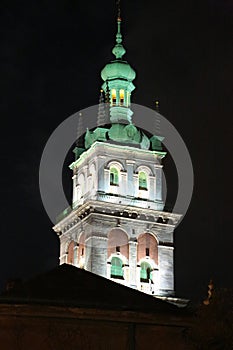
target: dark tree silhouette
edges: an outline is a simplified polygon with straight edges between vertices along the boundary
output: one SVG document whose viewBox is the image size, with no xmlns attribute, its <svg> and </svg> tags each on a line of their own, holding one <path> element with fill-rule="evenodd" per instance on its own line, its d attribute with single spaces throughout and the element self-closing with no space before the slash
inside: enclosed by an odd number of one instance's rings
<svg viewBox="0 0 233 350">
<path fill-rule="evenodd" d="M 233 350 L 233 289 L 221 289 L 215 290 L 211 289 L 211 298 L 208 297 L 209 303 L 205 300 L 202 305 L 200 305 L 196 313 L 193 325 L 187 333 L 187 340 L 189 344 L 193 346 L 194 349 L 203 350 Z"/>
</svg>

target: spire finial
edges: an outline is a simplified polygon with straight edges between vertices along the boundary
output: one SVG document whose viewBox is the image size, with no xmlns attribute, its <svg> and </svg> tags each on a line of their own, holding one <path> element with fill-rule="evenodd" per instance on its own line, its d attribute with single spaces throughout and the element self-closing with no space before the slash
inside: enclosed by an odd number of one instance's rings
<svg viewBox="0 0 233 350">
<path fill-rule="evenodd" d="M 120 4 L 120 0 L 117 0 L 117 20 L 121 20 L 121 11 Z"/>
<path fill-rule="evenodd" d="M 113 53 L 116 57 L 116 59 L 122 59 L 122 57 L 125 53 L 126 52 L 122 44 L 121 25 L 121 13 L 120 4 L 120 0 L 117 0 L 117 29 L 116 40 L 116 44 L 112 51 Z"/>
<path fill-rule="evenodd" d="M 155 109 L 157 113 L 156 113 L 154 125 L 155 131 L 157 138 L 160 134 L 161 136 L 160 129 L 160 102 L 158 98 L 156 98 L 155 103 Z"/>
</svg>

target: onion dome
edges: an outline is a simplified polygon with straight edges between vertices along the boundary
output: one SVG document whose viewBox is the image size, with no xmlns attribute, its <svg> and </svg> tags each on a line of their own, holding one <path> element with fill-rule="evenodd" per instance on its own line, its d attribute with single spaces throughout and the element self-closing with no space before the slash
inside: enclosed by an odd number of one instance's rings
<svg viewBox="0 0 233 350">
<path fill-rule="evenodd" d="M 135 79 L 136 75 L 135 71 L 133 69 L 126 61 L 122 60 L 122 58 L 126 51 L 122 44 L 121 25 L 121 19 L 119 18 L 118 17 L 117 22 L 118 30 L 116 36 L 116 43 L 112 51 L 116 58 L 117 59 L 107 64 L 103 69 L 101 73 L 101 76 L 104 81 L 108 80 L 117 79 L 124 79 L 128 81 L 131 81 Z"/>
</svg>

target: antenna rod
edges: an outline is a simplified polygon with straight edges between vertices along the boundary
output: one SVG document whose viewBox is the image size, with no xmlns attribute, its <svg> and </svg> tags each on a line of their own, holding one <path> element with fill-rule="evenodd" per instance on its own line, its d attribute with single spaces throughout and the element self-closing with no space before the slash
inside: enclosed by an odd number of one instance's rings
<svg viewBox="0 0 233 350">
<path fill-rule="evenodd" d="M 121 18 L 121 11 L 120 4 L 120 0 L 117 0 L 117 4 L 116 2 L 117 6 L 117 19 L 120 20 Z"/>
</svg>

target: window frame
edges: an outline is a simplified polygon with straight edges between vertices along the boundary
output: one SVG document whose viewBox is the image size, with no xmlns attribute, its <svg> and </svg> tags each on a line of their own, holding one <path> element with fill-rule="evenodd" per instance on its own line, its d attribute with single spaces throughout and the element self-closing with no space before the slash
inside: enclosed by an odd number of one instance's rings
<svg viewBox="0 0 233 350">
<path fill-rule="evenodd" d="M 146 261 L 142 261 L 140 264 L 140 282 L 145 283 L 149 283 L 149 281 L 153 281 L 152 278 L 152 271 L 153 271 L 152 267 L 150 263 Z M 146 269 L 142 269 L 142 265 L 144 264 L 148 266 Z M 149 275 L 149 279 L 148 276 L 148 267 L 150 270 Z M 146 272 L 143 272 L 143 276 L 142 274 L 142 271 L 144 271 Z"/>
<path fill-rule="evenodd" d="M 116 279 L 124 279 L 124 272 L 123 268 L 124 266 L 123 261 L 120 257 L 116 256 L 113 256 L 111 259 L 111 266 L 110 277 Z M 113 260 L 116 261 L 120 262 L 121 266 L 113 265 Z M 117 273 L 117 271 L 119 272 L 121 273 Z M 115 268 L 115 272 L 114 270 Z M 113 273 L 114 272 L 116 273 Z"/>
<path fill-rule="evenodd" d="M 110 175 L 109 180 L 110 186 L 119 186 L 119 171 L 116 167 L 112 166 L 111 165 L 109 172 L 109 177 Z"/>
<path fill-rule="evenodd" d="M 139 171 L 138 176 L 138 189 L 141 190 L 148 191 L 148 174 L 144 171 L 140 170 L 142 171 Z M 143 173 L 144 177 L 143 179 L 140 179 L 140 177 Z M 146 183 L 144 185 L 142 182 L 142 181 Z"/>
</svg>

